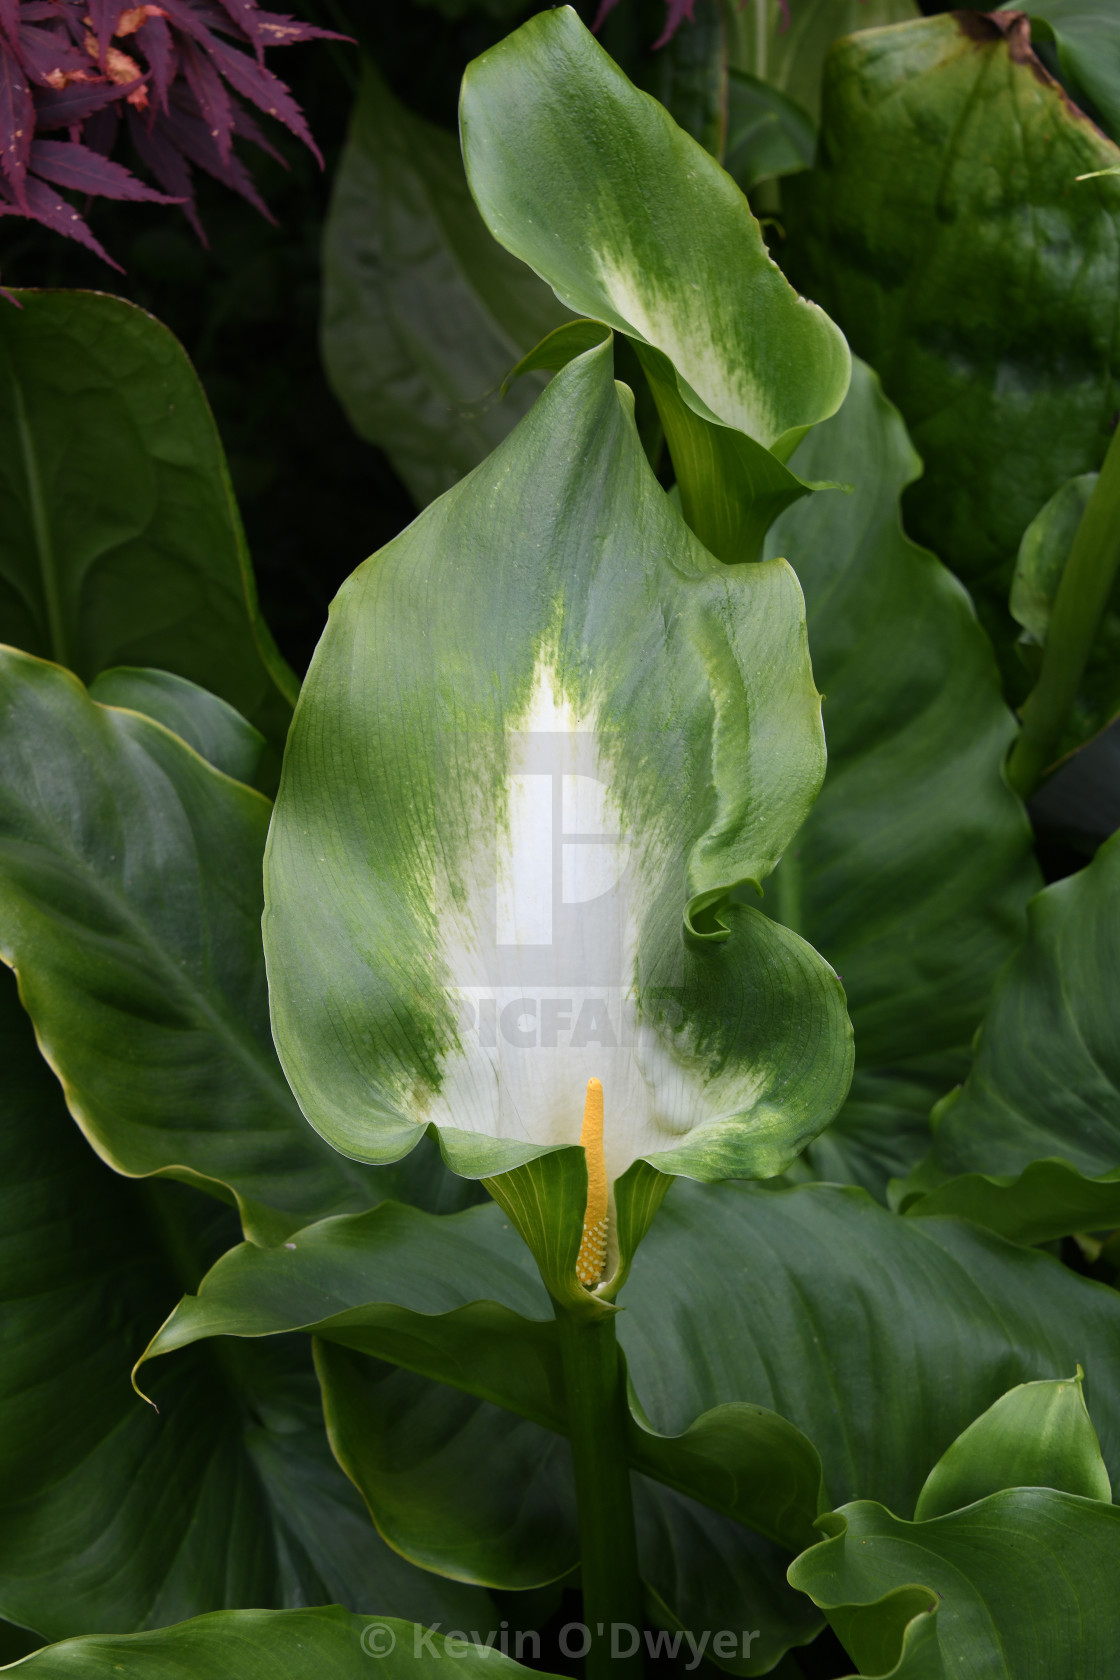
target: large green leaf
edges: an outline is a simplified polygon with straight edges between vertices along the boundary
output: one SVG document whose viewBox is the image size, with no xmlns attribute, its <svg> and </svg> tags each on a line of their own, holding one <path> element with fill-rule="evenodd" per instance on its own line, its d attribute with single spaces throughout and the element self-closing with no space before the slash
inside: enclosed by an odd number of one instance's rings
<svg viewBox="0 0 1120 1680">
<path fill-rule="evenodd" d="M 520 1589 L 564 1575 L 579 1563 L 567 1446 L 558 1437 L 566 1428 L 563 1378 L 549 1305 L 528 1254 L 492 1206 L 440 1220 L 385 1203 L 369 1215 L 324 1221 L 271 1250 L 245 1244 L 223 1258 L 162 1329 L 145 1357 L 166 1353 L 206 1337 L 279 1335 L 296 1328 L 315 1330 L 328 1427 L 335 1453 L 364 1494 L 379 1530 L 406 1557 L 458 1579 Z M 784 1649 L 809 1637 L 818 1624 L 783 1582 L 789 1554 L 808 1543 L 818 1504 L 821 1465 L 812 1447 L 780 1418 L 757 1407 L 726 1405 L 672 1440 L 656 1435 L 633 1400 L 632 1462 L 660 1481 L 636 1480 L 643 1576 L 663 1622 L 691 1628 L 751 1625 L 759 1640 L 730 1667 L 745 1674 L 764 1673 Z M 516 1424 L 495 1402 L 522 1414 Z M 696 1498 L 730 1515 L 701 1509 Z"/>
<path fill-rule="evenodd" d="M 211 1614 L 154 1632 L 122 1638 L 92 1637 L 69 1640 L 33 1654 L 15 1668 L 19 1680 L 113 1680 L 122 1672 L 139 1680 L 275 1680 L 368 1680 L 371 1672 L 390 1680 L 409 1680 L 419 1672 L 453 1659 L 459 1672 L 489 1680 L 510 1680 L 529 1672 L 501 1651 L 502 1631 L 494 1626 L 431 1632 L 424 1627 L 389 1616 L 354 1615 L 337 1606 L 271 1612 L 258 1609 Z"/>
<path fill-rule="evenodd" d="M 1071 1231 L 1120 1223 L 1120 1069 L 1115 1022 L 1120 986 L 1120 835 L 1104 844 L 1088 868 L 1047 888 L 1031 902 L 1027 941 L 1001 977 L 978 1042 L 974 1065 L 964 1085 L 946 1099 L 935 1116 L 933 1157 L 916 1172 L 903 1201 L 924 1189 L 931 1192 L 908 1206 L 911 1213 L 965 1213 L 1025 1241 L 1041 1241 Z"/>
<path fill-rule="evenodd" d="M 801 443 L 794 462 L 805 475 L 852 481 L 851 495 L 819 495 L 788 510 L 767 536 L 767 554 L 787 556 L 803 586 L 815 677 L 821 688 L 830 760 L 821 795 L 775 873 L 767 908 L 820 949 L 843 977 L 856 1039 L 857 1075 L 848 1104 L 835 1124 L 811 1148 L 806 1162 L 819 1176 L 852 1179 L 883 1196 L 887 1177 L 908 1170 L 928 1149 L 928 1113 L 960 1076 L 959 1045 L 971 1039 L 998 969 L 1021 938 L 1026 900 L 1039 883 L 1025 813 L 1004 782 L 1001 766 L 1014 732 L 989 644 L 959 583 L 934 556 L 908 540 L 900 524 L 899 498 L 921 471 L 903 423 L 869 368 L 857 360 L 845 405 Z"/>
<path fill-rule="evenodd" d="M 1048 1258 L 952 1220 L 900 1220 L 856 1190 L 816 1185 L 783 1190 L 676 1183 L 638 1254 L 617 1321 L 633 1384 L 632 1462 L 636 1468 L 789 1544 L 802 1544 L 818 1508 L 820 1468 L 806 1437 L 820 1450 L 828 1495 L 837 1501 L 863 1492 L 909 1512 L 929 1469 L 959 1433 L 1012 1386 L 1084 1364 L 1106 1464 L 1120 1470 L 1120 1404 L 1115 1381 L 1120 1343 L 1120 1299 Z M 465 1390 L 560 1432 L 564 1427 L 563 1383 L 544 1294 L 496 1208 L 478 1208 L 445 1220 L 386 1205 L 362 1217 L 330 1219 L 289 1239 L 292 1246 L 265 1250 L 246 1244 L 224 1257 L 160 1331 L 147 1356 L 165 1353 L 204 1337 L 277 1335 L 299 1328 Z M 914 1374 L 905 1405 L 879 1368 L 887 1358 Z"/>
<path fill-rule="evenodd" d="M 123 1632 L 223 1607 L 330 1602 L 384 1606 L 425 1618 L 486 1613 L 484 1598 L 421 1575 L 379 1540 L 357 1497 L 330 1456 L 306 1349 L 290 1339 L 263 1348 L 243 1343 L 197 1347 L 153 1375 L 158 1414 L 129 1389 L 128 1368 L 183 1287 L 192 1288 L 215 1254 L 237 1234 L 232 1211 L 182 1185 L 122 1180 L 96 1159 L 70 1120 L 57 1082 L 39 1054 L 11 975 L 0 974 L 0 1154 L 0 1276 L 4 1301 L 5 1355 L 0 1365 L 0 1614 L 51 1639 L 98 1630 Z"/>
<path fill-rule="evenodd" d="M 197 1290 L 182 1301 L 145 1352 L 145 1360 L 214 1336 L 275 1337 L 300 1328 L 328 1341 L 452 1385 L 560 1433 L 566 1429 L 564 1382 L 551 1306 L 528 1253 L 493 1205 L 441 1219 L 386 1202 L 366 1215 L 329 1219 L 296 1234 L 284 1245 L 265 1250 L 247 1242 L 221 1258 Z M 792 1549 L 804 1543 L 819 1500 L 820 1463 L 812 1447 L 780 1418 L 752 1406 L 725 1405 L 668 1440 L 650 1425 L 633 1396 L 632 1462 L 654 1477 L 744 1520 Z"/>
<path fill-rule="evenodd" d="M 0 313 L 0 639 L 68 666 L 86 681 L 113 665 L 159 666 L 221 695 L 281 749 L 298 685 L 275 648 L 257 610 L 255 584 L 221 445 L 201 386 L 181 347 L 165 327 L 124 299 L 94 293 L 19 291 L 19 306 Z"/>
<path fill-rule="evenodd" d="M 1084 1365 L 1089 1405 L 1111 1475 L 1120 1472 L 1120 1297 L 1075 1275 L 1045 1254 L 1015 1246 L 957 1220 L 905 1220 L 877 1206 L 861 1190 L 821 1185 L 782 1189 L 731 1184 L 711 1187 L 677 1182 L 636 1258 L 617 1325 L 635 1390 L 651 1426 L 675 1436 L 699 1416 L 732 1400 L 769 1408 L 805 1434 L 820 1452 L 829 1502 L 869 1496 L 910 1515 L 926 1475 L 954 1438 L 1011 1387 Z"/>
<path fill-rule="evenodd" d="M 724 568 L 693 539 L 648 467 L 604 343 L 567 365 L 505 445 L 344 585 L 302 693 L 266 857 L 266 942 L 275 1040 L 306 1115 L 337 1147 L 369 1161 L 398 1159 L 434 1124 L 449 1164 L 467 1176 L 493 1176 L 578 1139 L 587 1079 L 604 1082 L 606 1175 L 613 1183 L 637 1160 L 704 1178 L 779 1172 L 837 1108 L 849 1082 L 849 1034 L 836 977 L 806 944 L 729 894 L 766 876 L 813 799 L 823 767 L 818 705 L 805 650 L 800 590 L 785 563 Z"/>
<path fill-rule="evenodd" d="M 1029 51 L 1029 26 L 1019 13 L 959 13 L 852 36 L 836 45 L 828 61 L 818 168 L 784 187 L 794 276 L 842 325 L 854 348 L 874 365 L 906 419 L 927 473 L 906 496 L 910 528 L 970 582 L 997 568 L 1005 580 L 1026 524 L 1064 481 L 1101 465 L 1116 407 L 1120 360 L 1115 252 L 1120 230 L 1120 178 L 1076 181 L 1076 177 L 1120 163 L 1120 151 L 1074 107 Z"/>
<path fill-rule="evenodd" d="M 69 672 L 24 654 L 2 649 L 0 656 L 0 955 L 19 975 L 20 993 L 77 1121 L 103 1160 L 129 1176 L 169 1173 L 238 1200 L 250 1228 L 265 1239 L 314 1215 L 371 1205 L 383 1192 L 367 1169 L 336 1156 L 304 1123 L 275 1056 L 270 1034 L 260 933 L 261 861 L 270 808 L 267 800 L 213 768 L 166 728 L 136 712 L 97 705 Z"/>
<path fill-rule="evenodd" d="M 548 281 L 568 308 L 607 323 L 636 343 L 662 418 L 687 519 L 712 551 L 727 561 L 755 560 L 763 533 L 777 512 L 809 489 L 783 465 L 807 429 L 838 408 L 848 384 L 849 360 L 843 337 L 821 311 L 796 295 L 769 256 L 757 223 L 739 189 L 700 145 L 676 125 L 662 106 L 632 85 L 567 6 L 539 14 L 468 67 L 462 87 L 461 126 L 468 179 L 484 219 L 497 239 Z"/>
<path fill-rule="evenodd" d="M 795 1561 L 789 1578 L 825 1610 L 861 1673 L 915 1680 L 1049 1680 L 1058 1675 L 1077 1675 L 1079 1680 L 1110 1680 L 1115 1673 L 1115 1584 L 1120 1566 L 1120 1508 L 1060 1492 L 1033 1488 L 1003 1492 L 932 1522 L 909 1524 L 869 1501 L 852 1504 L 820 1520 L 828 1539 Z"/>
<path fill-rule="evenodd" d="M 471 200 L 456 139 L 403 108 L 367 59 L 324 231 L 323 352 L 329 378 L 358 434 L 385 450 L 419 505 L 425 505 L 483 459 L 531 404 L 543 382 L 533 379 L 500 400 L 497 387 L 520 357 L 567 316 L 547 287 L 492 239 Z"/>
</svg>

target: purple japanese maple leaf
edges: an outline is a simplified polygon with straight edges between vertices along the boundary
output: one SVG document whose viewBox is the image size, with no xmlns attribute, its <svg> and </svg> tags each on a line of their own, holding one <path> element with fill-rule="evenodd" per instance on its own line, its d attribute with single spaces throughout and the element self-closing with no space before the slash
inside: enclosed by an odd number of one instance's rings
<svg viewBox="0 0 1120 1680">
<path fill-rule="evenodd" d="M 284 125 L 323 162 L 291 90 L 263 63 L 266 49 L 318 38 L 348 38 L 261 8 L 255 0 L 159 0 L 158 4 L 121 5 L 121 0 L 0 0 L 0 216 L 29 218 L 78 241 L 112 263 L 66 193 L 180 204 L 203 242 L 205 238 L 195 203 L 193 170 L 203 169 L 268 215 L 250 173 L 233 146 L 237 137 L 276 155 L 247 107 L 251 105 Z M 140 161 L 159 185 L 147 184 L 110 156 L 123 115 Z"/>
</svg>

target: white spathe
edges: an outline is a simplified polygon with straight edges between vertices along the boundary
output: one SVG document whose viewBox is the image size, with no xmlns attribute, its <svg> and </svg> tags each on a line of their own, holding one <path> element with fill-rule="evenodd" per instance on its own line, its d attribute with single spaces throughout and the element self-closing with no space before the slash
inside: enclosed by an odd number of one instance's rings
<svg viewBox="0 0 1120 1680">
<path fill-rule="evenodd" d="M 608 1180 L 613 1183 L 638 1158 L 673 1147 L 699 1124 L 750 1105 L 764 1076 L 740 1067 L 712 1082 L 681 1039 L 661 1038 L 642 1018 L 634 980 L 642 918 L 665 899 L 666 871 L 684 887 L 683 861 L 655 836 L 628 836 L 613 789 L 610 737 L 599 734 L 593 710 L 579 712 L 563 692 L 552 661 L 540 659 L 526 709 L 511 725 L 505 800 L 488 824 L 480 822 L 466 876 L 467 900 L 445 918 L 441 956 L 459 1023 L 458 1041 L 442 1055 L 440 1087 L 425 1106 L 423 1121 L 538 1144 L 578 1144 L 588 1079 L 599 1078 L 604 1092 L 604 1143 Z"/>
</svg>

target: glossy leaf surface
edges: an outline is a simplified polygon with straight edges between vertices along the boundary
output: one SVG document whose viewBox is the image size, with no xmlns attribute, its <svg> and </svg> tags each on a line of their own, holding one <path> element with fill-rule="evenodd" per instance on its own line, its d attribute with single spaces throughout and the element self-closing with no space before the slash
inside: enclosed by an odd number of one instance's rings
<svg viewBox="0 0 1120 1680">
<path fill-rule="evenodd" d="M 822 691 L 830 761 L 822 793 L 776 871 L 766 907 L 825 953 L 843 978 L 856 1036 L 857 1073 L 847 1105 L 797 1166 L 819 1177 L 860 1183 L 884 1200 L 888 1178 L 908 1171 L 928 1151 L 930 1108 L 963 1076 L 968 1053 L 952 1048 L 971 1039 L 998 970 L 1021 936 L 1026 900 L 1039 882 L 1024 811 L 1003 781 L 1002 763 L 1014 731 L 989 645 L 959 584 L 934 556 L 908 540 L 900 524 L 899 498 L 921 469 L 902 422 L 869 368 L 857 359 L 843 409 L 807 436 L 793 462 L 805 476 L 850 482 L 852 493 L 818 495 L 785 512 L 767 538 L 766 553 L 787 555 L 803 586 L 815 677 Z"/>
<path fill-rule="evenodd" d="M 114 667 L 100 674 L 89 686 L 89 697 L 102 705 L 136 711 L 164 725 L 219 770 L 235 780 L 251 785 L 258 768 L 265 743 L 259 732 L 222 699 L 167 671 L 130 667 Z"/>
<path fill-rule="evenodd" d="M 249 1226 L 265 1236 L 304 1222 L 307 1214 L 368 1205 L 381 1194 L 366 1170 L 335 1155 L 306 1126 L 285 1081 L 271 1042 L 259 924 L 261 893 L 260 863 L 270 811 L 268 801 L 214 769 L 169 730 L 136 712 L 98 706 L 74 676 L 46 662 L 6 649 L 0 657 L 0 954 L 19 974 L 21 995 L 77 1121 L 103 1160 L 130 1176 L 167 1172 L 239 1201 Z"/>
<path fill-rule="evenodd" d="M 112 665 L 154 666 L 190 679 L 226 699 L 281 750 L 297 685 L 259 617 L 252 571 L 220 441 L 201 386 L 180 345 L 160 323 L 126 301 L 93 292 L 25 292 L 0 316 L 0 640 L 71 667 L 86 681 Z"/>
<path fill-rule="evenodd" d="M 735 429 L 783 458 L 807 428 L 837 409 L 848 383 L 848 356 L 842 337 L 823 313 L 797 297 L 769 257 L 757 225 L 735 186 L 701 147 L 674 124 L 662 107 L 632 86 L 568 8 L 540 14 L 467 68 L 460 115 L 470 189 L 494 235 L 545 278 L 568 307 L 663 353 L 675 368 L 682 400 L 701 417 Z"/>
<path fill-rule="evenodd" d="M 837 45 L 827 67 L 818 169 L 786 185 L 792 273 L 843 327 L 855 350 L 873 363 L 904 416 L 927 473 L 907 494 L 907 524 L 969 582 L 997 569 L 1003 587 L 1025 526 L 1063 481 L 1099 467 L 1109 438 L 1120 370 L 1114 259 L 1120 214 L 1120 178 L 1074 179 L 1120 162 L 1120 152 L 1067 98 L 1029 51 L 1029 25 L 1019 13 L 955 13 L 888 30 L 862 32 Z"/>
<path fill-rule="evenodd" d="M 1083 100 L 1085 95 L 1113 139 L 1120 140 L 1120 18 L 1108 0 L 1031 0 L 1025 8 L 1032 20 L 1032 37 L 1053 39 L 1062 73 L 1071 83 L 1076 97 Z"/>
<path fill-rule="evenodd" d="M 1097 1228 L 1120 1221 L 1120 1070 L 1115 1031 L 1116 1000 L 1120 992 L 1120 838 L 1112 838 L 1086 869 L 1047 888 L 1031 902 L 1027 940 L 999 981 L 978 1044 L 974 1066 L 964 1085 L 943 1103 L 936 1117 L 932 1160 L 915 1174 L 912 1190 L 933 1190 L 910 1212 L 964 1212 L 1028 1241 L 1040 1241 L 1071 1230 Z"/>
<path fill-rule="evenodd" d="M 498 1650 L 484 1649 L 488 1630 L 457 1630 L 463 1637 L 449 1641 L 445 1633 L 428 1633 L 392 1616 L 352 1614 L 335 1605 L 320 1609 L 248 1610 L 208 1615 L 155 1632 L 124 1638 L 78 1638 L 34 1654 L 15 1670 L 21 1680 L 109 1680 L 125 1670 L 137 1680 L 234 1680 L 368 1680 L 372 1658 L 378 1661 L 376 1672 L 390 1680 L 401 1680 L 454 1659 L 457 1671 L 494 1680 L 512 1680 L 528 1671 Z"/>
<path fill-rule="evenodd" d="M 618 1180 L 636 1159 L 703 1178 L 778 1172 L 835 1111 L 849 1080 L 848 1027 L 836 978 L 809 947 L 730 895 L 734 885 L 762 880 L 813 800 L 823 765 L 817 700 L 805 652 L 800 589 L 787 565 L 724 568 L 695 541 L 650 472 L 604 345 L 570 362 L 495 456 L 356 573 L 340 594 L 303 691 L 268 849 L 265 931 L 275 1037 L 305 1113 L 334 1144 L 371 1161 L 403 1156 L 432 1122 L 454 1170 L 486 1178 L 578 1140 L 587 1079 L 604 1082 L 606 1176 Z"/>
<path fill-rule="evenodd" d="M 1090 1374 L 1090 1403 L 1107 1465 L 1120 1470 L 1120 1412 L 1114 1399 L 1120 1304 L 1114 1293 L 1074 1276 L 1054 1261 L 954 1221 L 901 1221 L 858 1191 L 817 1185 L 784 1190 L 677 1182 L 637 1255 L 617 1323 L 633 1386 L 633 1466 L 791 1546 L 804 1545 L 818 1508 L 821 1455 L 828 1498 L 839 1502 L 861 1487 L 899 1510 L 911 1511 L 927 1472 L 959 1433 L 1016 1382 L 1044 1379 L 1081 1361 Z M 564 1428 L 564 1404 L 554 1334 L 542 1292 L 496 1208 L 480 1208 L 446 1221 L 387 1206 L 362 1217 L 331 1220 L 289 1239 L 295 1246 L 264 1251 L 245 1244 L 223 1259 L 162 1329 L 148 1356 L 212 1335 L 273 1335 L 300 1328 L 461 1388 L 558 1431 Z"/>
<path fill-rule="evenodd" d="M 1042 1486 L 1111 1504 L 1111 1484 L 1084 1400 L 1080 1370 L 1075 1378 L 1022 1384 L 1003 1396 L 954 1441 L 931 1471 L 916 1502 L 915 1520 L 926 1521 L 971 1504 L 991 1494 L 1013 1488 Z"/>
<path fill-rule="evenodd" d="M 821 1521 L 830 1538 L 795 1562 L 790 1579 L 824 1609 L 862 1672 L 911 1680 L 969 1680 L 981 1674 L 994 1680 L 1049 1680 L 1055 1674 L 1076 1673 L 1083 1680 L 1110 1680 L 1116 1660 L 1112 1587 L 1120 1561 L 1120 1508 L 1050 1490 L 1020 1489 L 1001 1493 L 931 1523 L 911 1524 L 870 1502 L 853 1503 Z M 933 1608 L 936 1615 L 904 1641 L 904 1629 Z"/>
<path fill-rule="evenodd" d="M 354 1605 L 386 1603 L 422 1618 L 485 1613 L 485 1599 L 416 1572 L 379 1540 L 359 1500 L 330 1456 L 307 1352 L 296 1342 L 199 1346 L 153 1373 L 151 1391 L 159 1413 L 130 1390 L 127 1370 L 168 1308 L 237 1233 L 233 1212 L 181 1185 L 123 1181 L 96 1159 L 67 1114 L 61 1090 L 39 1053 L 10 974 L 0 975 L 2 1256 L 6 1356 L 0 1364 L 0 1614 L 53 1640 L 95 1631 L 125 1632 L 213 1609 L 345 1600 Z"/>
<path fill-rule="evenodd" d="M 530 407 L 543 382 L 534 379 L 499 400 L 498 388 L 513 364 L 567 316 L 547 287 L 492 239 L 471 200 L 456 139 L 403 108 L 367 59 L 324 233 L 323 350 L 328 376 L 357 433 L 386 452 L 419 505 L 425 505 L 479 463 Z"/>
</svg>

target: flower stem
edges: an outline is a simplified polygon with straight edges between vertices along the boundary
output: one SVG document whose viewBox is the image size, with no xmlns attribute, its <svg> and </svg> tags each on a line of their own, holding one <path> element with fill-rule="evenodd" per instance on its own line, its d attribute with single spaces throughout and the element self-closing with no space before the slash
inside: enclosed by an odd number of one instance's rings
<svg viewBox="0 0 1120 1680">
<path fill-rule="evenodd" d="M 1008 761 L 1007 774 L 1013 788 L 1025 799 L 1034 791 L 1058 755 L 1063 733 L 1102 617 L 1120 565 L 1120 427 L 1114 432 L 1097 482 L 1080 523 L 1058 585 L 1051 614 L 1038 681 L 1021 710 L 1022 729 Z"/>
<path fill-rule="evenodd" d="M 585 1680 L 638 1680 L 642 1673 L 643 1603 L 639 1574 L 627 1442 L 628 1413 L 623 1366 L 616 1338 L 615 1315 L 591 1319 L 554 1302 L 563 1362 L 580 1533 L 583 1615 L 591 1640 L 585 1663 Z"/>
</svg>

